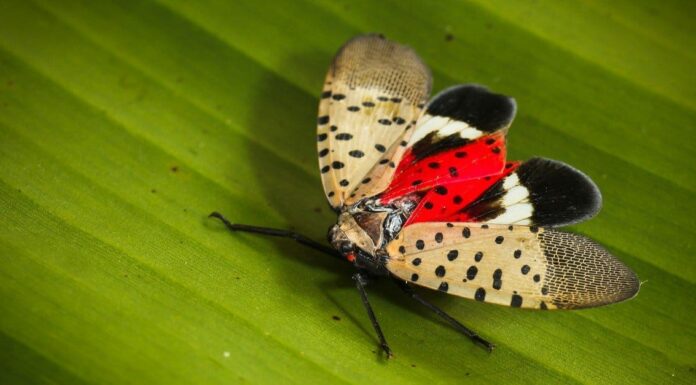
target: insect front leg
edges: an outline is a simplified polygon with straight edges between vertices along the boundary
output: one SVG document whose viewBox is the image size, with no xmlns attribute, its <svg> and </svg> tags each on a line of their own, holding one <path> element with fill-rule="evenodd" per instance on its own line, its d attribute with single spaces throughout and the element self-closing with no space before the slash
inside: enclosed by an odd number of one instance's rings
<svg viewBox="0 0 696 385">
<path fill-rule="evenodd" d="M 367 283 L 367 274 L 363 272 L 357 272 L 352 277 L 361 296 L 362 301 L 377 335 L 382 349 L 388 357 L 386 358 L 391 358 L 393 354 L 386 340 L 367 297 L 365 286 Z"/>
<path fill-rule="evenodd" d="M 451 325 L 458 331 L 470 338 L 473 342 L 482 346 L 490 352 L 494 349 L 495 345 L 484 339 L 475 332 L 465 326 L 438 307 L 418 295 L 408 283 L 399 279 L 394 279 L 394 282 L 408 295 L 413 299 L 426 307 L 448 322 Z"/>
<path fill-rule="evenodd" d="M 301 234 L 289 230 L 279 229 L 232 223 L 221 214 L 217 212 L 212 212 L 209 217 L 220 219 L 230 232 L 238 232 L 236 231 L 255 233 L 270 236 L 289 238 L 294 240 L 299 243 L 338 258 L 344 260 L 338 251 L 330 247 L 315 241 Z"/>
</svg>

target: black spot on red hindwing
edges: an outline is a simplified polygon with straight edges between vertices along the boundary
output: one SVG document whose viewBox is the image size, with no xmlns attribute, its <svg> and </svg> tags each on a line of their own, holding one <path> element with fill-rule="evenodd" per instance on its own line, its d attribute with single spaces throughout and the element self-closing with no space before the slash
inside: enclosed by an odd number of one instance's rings
<svg viewBox="0 0 696 385">
<path fill-rule="evenodd" d="M 440 195 L 446 195 L 448 191 L 446 187 L 442 186 L 438 186 L 434 188 L 435 193 L 436 193 Z"/>
</svg>

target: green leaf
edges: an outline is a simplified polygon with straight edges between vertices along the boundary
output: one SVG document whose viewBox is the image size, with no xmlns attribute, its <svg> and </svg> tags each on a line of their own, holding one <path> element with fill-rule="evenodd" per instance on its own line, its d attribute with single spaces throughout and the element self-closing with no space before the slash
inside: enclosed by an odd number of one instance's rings
<svg viewBox="0 0 696 385">
<path fill-rule="evenodd" d="M 696 101 L 694 3 L 678 1 L 542 2 L 474 1 L 417 2 L 327 1 L 310 2 L 142 1 L 95 2 L 91 1 L 0 1 L 0 383 L 164 383 L 441 383 L 636 384 L 695 383 L 696 353 L 695 173 Z M 403 296 L 386 281 L 370 285 L 370 298 L 396 356 L 390 361 L 381 360 L 372 330 L 350 278 L 351 267 L 287 240 L 230 234 L 205 215 L 216 209 L 237 222 L 296 229 L 320 241 L 336 216 L 326 207 L 316 166 L 314 122 L 321 82 L 335 50 L 351 36 L 375 30 L 414 47 L 434 71 L 435 91 L 454 83 L 477 82 L 517 98 L 519 113 L 509 137 L 511 159 L 540 155 L 568 162 L 592 176 L 604 193 L 604 210 L 596 219 L 571 229 L 597 239 L 636 271 L 644 283 L 637 298 L 622 304 L 580 311 L 534 312 L 488 305 L 428 292 L 426 296 L 499 346 L 490 355 Z"/>
</svg>

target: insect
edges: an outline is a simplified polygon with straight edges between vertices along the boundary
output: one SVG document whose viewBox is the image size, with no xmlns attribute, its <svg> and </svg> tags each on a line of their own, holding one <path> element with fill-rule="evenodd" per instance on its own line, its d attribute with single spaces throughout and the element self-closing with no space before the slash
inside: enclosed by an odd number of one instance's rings
<svg viewBox="0 0 696 385">
<path fill-rule="evenodd" d="M 337 223 L 328 230 L 330 247 L 290 231 L 230 223 L 219 213 L 210 214 L 222 220 L 229 229 L 291 238 L 305 245 L 351 262 L 356 268 L 353 278 L 383 350 L 389 358 L 392 353 L 366 295 L 365 285 L 374 277 L 389 277 L 412 298 L 431 310 L 473 341 L 490 350 L 495 346 L 413 291 L 415 285 L 483 302 L 514 307 L 545 310 L 595 307 L 632 298 L 640 290 L 637 275 L 599 245 L 584 236 L 557 231 L 556 227 L 577 223 L 596 215 L 601 206 L 601 195 L 595 184 L 583 173 L 559 161 L 535 158 L 523 162 L 506 160 L 506 133 L 516 113 L 515 100 L 478 85 L 458 85 L 442 91 L 428 102 L 431 85 L 431 72 L 412 49 L 373 34 L 354 37 L 339 50 L 329 69 L 321 95 L 317 125 L 318 160 L 321 178 L 328 202 L 338 215 Z"/>
</svg>

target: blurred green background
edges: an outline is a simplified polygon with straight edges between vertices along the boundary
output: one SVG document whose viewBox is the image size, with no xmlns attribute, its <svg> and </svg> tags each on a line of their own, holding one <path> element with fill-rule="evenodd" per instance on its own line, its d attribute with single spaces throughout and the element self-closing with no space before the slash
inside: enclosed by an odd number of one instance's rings
<svg viewBox="0 0 696 385">
<path fill-rule="evenodd" d="M 616 384 L 696 383 L 696 304 L 694 135 L 696 130 L 696 3 L 689 1 L 455 1 L 421 2 L 385 1 L 252 2 L 204 1 L 0 1 L 0 383 L 133 384 L 327 383 Z M 205 216 L 216 209 L 236 221 L 299 230 L 320 241 L 334 218 L 323 198 L 315 156 L 315 114 L 323 77 L 334 52 L 348 37 L 375 31 L 414 47 L 434 71 L 434 91 L 459 82 L 478 82 L 517 98 L 519 113 L 508 139 L 510 159 L 524 159 L 536 155 L 563 160 L 590 174 L 604 193 L 604 209 L 596 219 L 571 229 L 598 240 L 638 273 L 644 284 L 636 299 L 609 307 L 570 312 L 538 312 L 504 308 L 427 292 L 426 296 L 499 346 L 490 355 L 405 298 L 386 281 L 370 286 L 371 300 L 396 356 L 388 363 L 378 355 L 376 339 L 350 279 L 351 268 L 289 241 L 228 234 Z"/>
</svg>

